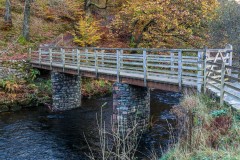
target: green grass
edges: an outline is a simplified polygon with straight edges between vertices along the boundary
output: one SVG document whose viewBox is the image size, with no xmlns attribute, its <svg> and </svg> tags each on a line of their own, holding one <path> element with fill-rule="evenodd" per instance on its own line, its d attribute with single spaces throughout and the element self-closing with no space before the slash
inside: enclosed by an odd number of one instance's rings
<svg viewBox="0 0 240 160">
<path fill-rule="evenodd" d="M 5 0 L 0 0 L 0 8 L 5 8 Z"/>
</svg>

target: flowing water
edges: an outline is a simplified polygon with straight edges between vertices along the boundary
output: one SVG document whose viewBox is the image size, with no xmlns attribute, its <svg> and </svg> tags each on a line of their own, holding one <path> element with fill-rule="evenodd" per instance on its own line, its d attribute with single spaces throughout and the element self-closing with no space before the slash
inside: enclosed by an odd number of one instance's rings
<svg viewBox="0 0 240 160">
<path fill-rule="evenodd" d="M 101 108 L 100 106 L 106 102 L 108 104 L 103 109 L 103 119 L 106 123 L 107 127 L 110 127 L 112 108 L 112 97 L 104 97 L 106 98 L 91 99 L 83 100 L 82 108 L 58 113 L 52 113 L 43 107 L 38 107 L 13 113 L 0 113 L 0 160 L 62 160 L 81 160 L 88 159 L 85 153 L 89 153 L 89 149 L 86 143 L 86 139 L 93 150 L 99 141 L 96 117 L 96 113 L 100 114 Z M 175 117 L 169 113 L 171 106 L 178 103 L 181 96 L 179 93 L 166 92 L 160 91 L 151 91 L 151 106 L 152 128 L 149 132 L 142 136 L 138 149 L 140 153 L 137 153 L 138 159 L 150 159 L 151 154 L 156 154 L 160 156 L 162 149 L 166 148 L 167 144 L 172 140 L 169 135 L 169 129 L 174 123 Z"/>
</svg>

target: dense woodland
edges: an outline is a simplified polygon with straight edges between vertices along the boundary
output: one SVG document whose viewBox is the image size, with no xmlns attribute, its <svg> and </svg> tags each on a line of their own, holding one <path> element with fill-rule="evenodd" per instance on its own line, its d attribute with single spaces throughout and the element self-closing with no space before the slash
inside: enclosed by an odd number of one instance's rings
<svg viewBox="0 0 240 160">
<path fill-rule="evenodd" d="M 226 44 L 232 44 L 235 55 L 240 53 L 240 3 L 233 0 L 0 0 L 0 70 L 0 105 L 0 112 L 16 111 L 22 109 L 21 107 L 31 107 L 41 105 L 50 106 L 52 93 L 50 77 L 37 77 L 41 73 L 36 69 L 32 68 L 26 61 L 29 47 L 36 51 L 39 46 L 46 47 L 88 47 L 161 48 L 224 48 Z M 169 144 L 169 150 L 163 154 L 161 160 L 174 159 L 192 159 L 228 159 L 235 160 L 240 159 L 240 115 L 239 111 L 233 112 L 229 106 L 219 106 L 215 99 L 210 98 L 205 95 L 199 95 L 195 96 L 186 96 L 178 106 L 173 107 L 173 111 L 179 120 L 183 120 L 181 126 L 187 134 L 179 138 L 176 144 Z M 88 97 L 99 95 L 107 94 L 111 92 L 112 83 L 104 80 L 91 80 L 82 78 L 82 95 Z M 133 148 L 130 150 L 126 151 L 134 156 L 137 149 Z M 5 70 L 8 75 L 1 79 L 1 71 Z M 14 73 L 10 74 L 6 71 L 13 69 Z M 119 156 L 113 152 L 113 156 L 122 157 L 123 153 Z M 184 114 L 180 112 L 183 107 Z M 17 72 L 21 76 L 15 76 Z M 181 119 L 182 115 L 187 116 Z M 25 59 L 23 61 L 13 61 Z M 150 122 L 152 126 L 154 122 Z"/>
<path fill-rule="evenodd" d="M 236 1 L 219 0 L 155 0 L 64 0 L 4 0 L 0 0 L 0 32 L 0 48 L 1 54 L 15 55 L 27 52 L 27 48 L 35 48 L 42 44 L 48 44 L 51 46 L 84 46 L 107 47 L 132 47 L 161 48 L 192 48 L 217 47 L 223 47 L 228 43 L 233 44 L 235 51 L 239 51 L 240 29 L 240 6 Z"/>
<path fill-rule="evenodd" d="M 232 44 L 235 55 L 240 53 L 240 5 L 238 1 L 227 0 L 144 0 L 0 0 L 0 41 L 0 60 L 15 60 L 22 59 L 26 60 L 29 48 L 36 50 L 39 46 L 46 47 L 94 47 L 155 48 L 223 48 L 227 44 Z M 4 79 L 0 79 L 0 96 L 9 99 L 15 98 L 20 99 L 24 96 L 28 98 L 28 94 L 38 97 L 44 97 L 43 99 L 50 99 L 51 93 L 51 83 L 48 81 L 32 85 L 39 72 L 23 62 L 21 66 L 3 61 L 0 66 L 2 66 L 16 69 L 24 75 L 20 79 L 13 74 Z M 96 86 L 101 93 L 109 92 L 112 84 L 108 82 L 83 80 L 86 84 L 83 89 L 83 95 L 90 96 L 94 95 Z M 43 91 L 48 89 L 48 93 Z M 10 97 L 6 96 L 6 91 Z"/>
</svg>

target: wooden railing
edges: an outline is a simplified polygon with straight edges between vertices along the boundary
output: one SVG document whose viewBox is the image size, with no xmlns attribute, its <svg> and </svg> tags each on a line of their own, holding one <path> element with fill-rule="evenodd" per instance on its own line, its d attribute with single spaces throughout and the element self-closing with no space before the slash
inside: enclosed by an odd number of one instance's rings
<svg viewBox="0 0 240 160">
<path fill-rule="evenodd" d="M 216 93 L 220 96 L 220 102 L 221 106 L 226 101 L 226 97 L 234 97 L 239 103 L 240 108 L 240 69 L 239 65 L 233 67 L 234 62 L 232 56 L 232 48 L 229 44 L 225 49 L 142 49 L 120 48 L 45 48 L 41 48 L 37 51 L 31 51 L 30 55 L 31 57 L 31 63 L 40 68 L 42 68 L 52 70 L 57 69 L 58 71 L 65 72 L 65 70 L 71 70 L 76 71 L 76 74 L 80 74 L 83 72 L 91 72 L 94 76 L 98 77 L 99 74 L 107 75 L 111 75 L 115 77 L 117 82 L 120 82 L 122 77 L 125 77 L 135 79 L 140 79 L 147 88 L 149 82 L 167 83 L 170 84 L 177 85 L 181 91 L 183 86 L 196 87 L 199 93 L 203 89 L 205 94 L 207 89 L 214 88 Z"/>
<path fill-rule="evenodd" d="M 226 65 L 226 62 L 219 63 L 209 62 L 205 62 L 210 66 L 218 67 L 221 70 L 214 70 L 210 67 L 206 68 L 206 72 L 204 75 L 204 93 L 205 93 L 207 88 L 213 87 L 214 88 L 218 91 L 220 98 L 220 105 L 223 105 L 225 96 L 229 96 L 233 97 L 238 101 L 240 102 L 240 78 L 240 67 L 236 67 L 228 65 Z M 232 74 L 229 72 L 227 72 L 227 70 L 231 70 L 238 71 L 237 74 Z"/>
<path fill-rule="evenodd" d="M 116 81 L 119 82 L 121 77 L 129 77 L 141 79 L 144 81 L 145 86 L 147 86 L 147 81 L 154 81 L 178 85 L 180 89 L 184 86 L 191 86 L 196 87 L 200 93 L 203 84 L 204 58 L 207 50 L 199 49 L 150 49 L 144 49 L 104 48 L 63 48 L 53 48 L 47 49 L 41 48 L 37 51 L 31 52 L 31 63 L 42 65 L 48 65 L 51 69 L 54 67 L 62 68 L 63 73 L 65 69 L 73 69 L 78 71 L 78 73 L 85 71 L 95 72 L 96 76 L 100 73 L 111 74 L 117 77 Z"/>
</svg>

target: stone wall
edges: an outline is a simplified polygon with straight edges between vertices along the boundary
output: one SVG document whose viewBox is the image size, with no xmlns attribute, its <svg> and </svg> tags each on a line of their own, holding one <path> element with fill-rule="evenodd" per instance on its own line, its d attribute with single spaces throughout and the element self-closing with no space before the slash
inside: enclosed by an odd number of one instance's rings
<svg viewBox="0 0 240 160">
<path fill-rule="evenodd" d="M 0 88 L 1 93 L 0 102 L 0 114 L 1 112 L 16 111 L 20 110 L 24 107 L 25 107 L 30 104 L 30 100 L 22 98 L 21 100 L 14 100 L 10 98 L 7 98 L 7 96 L 8 95 L 4 96 L 3 95 L 5 91 Z M 10 76 L 15 76 L 18 78 L 22 78 L 24 75 L 18 70 L 15 68 L 19 68 L 24 64 L 20 63 L 16 65 L 18 66 L 13 66 L 15 62 L 8 62 L 8 65 L 4 65 L 4 64 L 1 60 L 0 63 L 0 80 L 2 80 L 12 77 Z"/>
<path fill-rule="evenodd" d="M 16 69 L 7 67 L 3 67 L 0 63 L 0 79 L 4 79 L 10 77 L 8 76 L 13 75 L 19 78 L 23 77 L 22 73 L 21 73 Z"/>
<path fill-rule="evenodd" d="M 148 88 L 131 85 L 127 84 L 115 83 L 113 86 L 113 122 L 115 126 L 119 128 L 120 133 L 128 133 L 133 127 L 133 126 L 137 125 L 137 132 L 145 130 L 149 122 L 150 114 L 150 91 Z"/>
<path fill-rule="evenodd" d="M 79 107 L 81 106 L 81 80 L 80 76 L 63 73 L 52 72 L 51 75 L 52 86 L 53 110 L 67 110 Z"/>
</svg>

